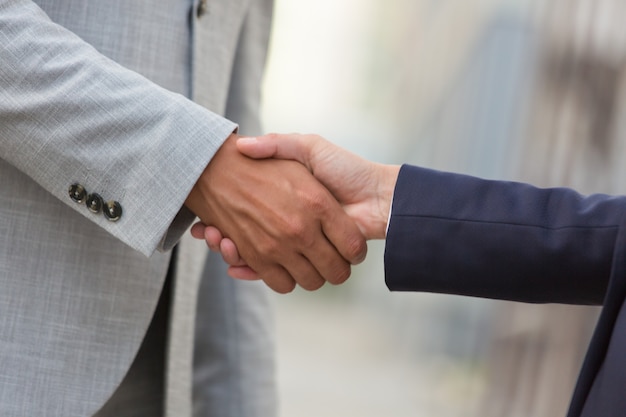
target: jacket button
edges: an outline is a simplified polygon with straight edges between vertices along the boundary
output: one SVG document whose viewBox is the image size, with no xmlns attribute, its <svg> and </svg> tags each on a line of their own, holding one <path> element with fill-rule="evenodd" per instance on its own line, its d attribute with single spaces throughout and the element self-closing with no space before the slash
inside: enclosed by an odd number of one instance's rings
<svg viewBox="0 0 626 417">
<path fill-rule="evenodd" d="M 110 221 L 114 222 L 120 219 L 122 215 L 122 207 L 120 203 L 116 201 L 109 201 L 105 203 L 103 212 L 105 217 Z"/>
<path fill-rule="evenodd" d="M 99 213 L 101 210 L 103 205 L 103 201 L 102 197 L 98 194 L 96 193 L 92 193 L 87 197 L 86 204 L 87 208 L 93 213 Z"/>
<path fill-rule="evenodd" d="M 200 1 L 197 8 L 197 17 L 199 18 L 206 14 L 208 11 L 208 6 L 207 1 L 209 0 L 200 0 Z"/>
<path fill-rule="evenodd" d="M 81 184 L 75 183 L 76 184 L 72 184 L 69 188 L 69 195 L 71 199 L 77 203 L 82 203 L 84 202 L 87 195 L 87 193 L 85 189 Z"/>
</svg>

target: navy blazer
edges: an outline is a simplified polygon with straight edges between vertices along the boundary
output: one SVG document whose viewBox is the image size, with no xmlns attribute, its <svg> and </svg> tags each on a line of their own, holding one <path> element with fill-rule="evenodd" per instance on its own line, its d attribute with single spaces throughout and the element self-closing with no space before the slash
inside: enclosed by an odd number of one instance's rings
<svg viewBox="0 0 626 417">
<path fill-rule="evenodd" d="M 446 293 L 538 303 L 603 304 L 603 309 L 583 365 L 567 417 L 626 416 L 626 312 L 624 306 L 626 291 L 626 259 L 624 214 L 626 210 L 626 198 L 599 194 L 583 196 L 568 188 L 543 189 L 520 183 L 487 180 L 404 165 L 400 171 L 395 191 L 385 250 L 385 267 L 386 283 L 390 290 Z"/>
</svg>

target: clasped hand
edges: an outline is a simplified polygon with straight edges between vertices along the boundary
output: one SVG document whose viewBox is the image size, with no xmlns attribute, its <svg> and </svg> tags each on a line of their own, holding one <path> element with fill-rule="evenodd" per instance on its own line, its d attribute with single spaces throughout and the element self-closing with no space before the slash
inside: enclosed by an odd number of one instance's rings
<svg viewBox="0 0 626 417">
<path fill-rule="evenodd" d="M 202 221 L 192 227 L 192 235 L 199 239 L 204 239 L 212 250 L 220 252 L 229 266 L 229 275 L 242 279 L 263 279 L 268 286 L 280 293 L 290 292 L 298 284 L 308 290 L 318 289 L 327 281 L 333 284 L 340 284 L 350 276 L 350 264 L 360 263 L 366 256 L 366 239 L 384 238 L 391 198 L 399 167 L 378 164 L 367 161 L 315 135 L 269 135 L 257 138 L 237 138 L 234 134 L 222 147 L 208 166 L 185 203 Z"/>
</svg>

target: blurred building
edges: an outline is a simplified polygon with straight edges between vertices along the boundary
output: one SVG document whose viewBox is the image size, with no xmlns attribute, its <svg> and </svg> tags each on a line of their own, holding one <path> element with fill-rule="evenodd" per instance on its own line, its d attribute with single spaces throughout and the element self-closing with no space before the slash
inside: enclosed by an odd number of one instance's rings
<svg viewBox="0 0 626 417">
<path fill-rule="evenodd" d="M 280 0 L 277 9 L 277 19 L 266 89 L 265 117 L 268 130 L 316 132 L 368 158 L 382 162 L 411 163 L 491 178 L 521 180 L 544 186 L 571 186 L 583 192 L 626 193 L 625 134 L 625 79 L 626 35 L 618 23 L 626 4 L 617 0 L 517 0 L 341 0 Z M 365 416 L 501 416 L 548 417 L 564 415 L 597 314 L 597 307 L 534 305 L 427 294 L 388 294 L 382 281 L 382 245 L 374 243 L 366 266 L 356 269 L 352 280 L 342 288 L 325 288 L 321 295 L 300 292 L 277 299 L 281 377 L 287 379 L 285 415 Z M 376 379 L 391 384 L 391 389 L 375 383 Z M 317 349 L 305 350 L 322 337 Z M 321 405 L 310 398 L 327 398 Z M 307 352 L 312 358 L 300 356 L 297 351 Z"/>
</svg>

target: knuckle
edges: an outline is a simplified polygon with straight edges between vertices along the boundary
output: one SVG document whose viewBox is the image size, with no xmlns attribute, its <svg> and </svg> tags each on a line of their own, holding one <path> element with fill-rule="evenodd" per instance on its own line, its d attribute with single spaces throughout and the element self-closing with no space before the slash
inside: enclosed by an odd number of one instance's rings
<svg viewBox="0 0 626 417">
<path fill-rule="evenodd" d="M 280 252 L 280 245 L 278 241 L 274 239 L 265 239 L 257 243 L 256 248 L 260 259 L 276 259 Z"/>
<path fill-rule="evenodd" d="M 311 233 L 301 232 L 298 237 L 299 246 L 301 247 L 303 251 L 308 252 L 313 250 L 318 244 L 318 238 Z"/>
<path fill-rule="evenodd" d="M 299 218 L 295 218 L 288 222 L 285 231 L 287 237 L 292 240 L 297 240 L 301 242 L 306 241 L 307 243 L 312 239 L 307 232 L 308 230 L 306 224 L 303 220 Z"/>
<path fill-rule="evenodd" d="M 305 194 L 305 199 L 307 208 L 313 211 L 318 213 L 325 212 L 329 207 L 329 202 L 328 204 L 329 199 L 328 195 L 320 192 L 313 192 Z"/>
</svg>

